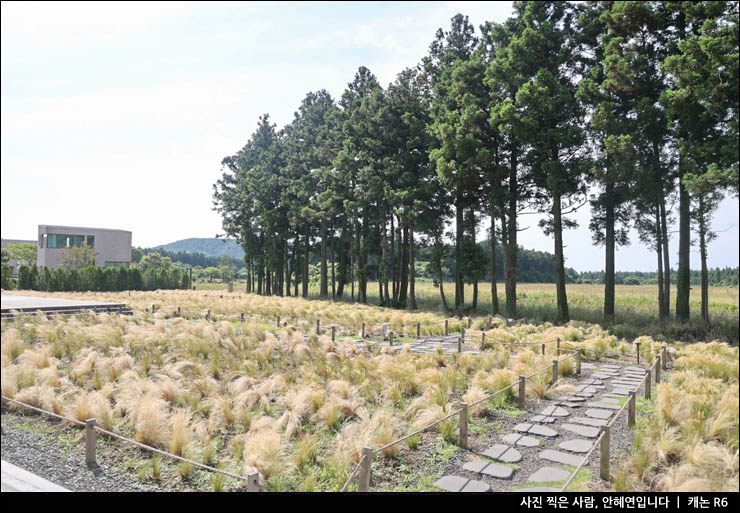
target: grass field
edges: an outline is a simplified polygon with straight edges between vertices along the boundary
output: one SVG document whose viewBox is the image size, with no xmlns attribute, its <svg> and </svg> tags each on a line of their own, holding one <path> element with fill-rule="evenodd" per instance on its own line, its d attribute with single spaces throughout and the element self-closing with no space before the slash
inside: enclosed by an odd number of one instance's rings
<svg viewBox="0 0 740 513">
<path fill-rule="evenodd" d="M 740 300 L 738 288 L 720 287 L 709 287 L 710 326 L 706 326 L 701 320 L 700 313 L 701 300 L 699 287 L 693 287 L 690 296 L 691 320 L 688 324 L 675 322 L 675 317 L 663 327 L 658 324 L 657 285 L 616 285 L 615 323 L 608 329 L 617 336 L 632 338 L 642 335 L 663 336 L 668 340 L 723 340 L 737 345 L 739 336 L 738 320 Z M 517 288 L 519 316 L 533 322 L 554 322 L 557 317 L 555 284 L 519 284 Z M 567 288 L 571 319 L 592 323 L 601 324 L 603 319 L 604 285 L 569 284 Z M 416 284 L 417 303 L 420 310 L 431 312 L 442 312 L 442 304 L 438 289 L 430 282 L 421 281 Z M 480 283 L 478 313 L 487 315 L 491 310 L 490 283 Z M 378 304 L 378 283 L 370 283 L 368 287 L 369 303 Z M 196 288 L 206 290 L 226 290 L 226 284 L 197 283 Z M 454 305 L 454 283 L 445 283 L 445 292 L 448 303 Z M 505 300 L 503 283 L 498 283 L 499 303 L 503 307 Z M 473 285 L 467 285 L 465 293 L 467 304 L 472 301 Z M 675 308 L 676 288 L 671 290 L 672 308 Z M 318 297 L 318 287 L 311 287 L 310 297 Z M 346 295 L 343 299 L 349 302 L 349 290 L 345 289 Z M 244 288 L 244 284 L 235 284 L 235 290 Z"/>
<path fill-rule="evenodd" d="M 99 425 L 147 444 L 236 473 L 259 472 L 268 491 L 339 490 L 360 458 L 362 446 L 378 447 L 445 416 L 462 400 L 471 403 L 516 381 L 515 377 L 548 367 L 555 354 L 540 355 L 539 346 L 517 347 L 492 342 L 545 342 L 560 339 L 564 349 L 582 348 L 587 359 L 599 360 L 607 350 L 622 354 L 634 352 L 634 345 L 594 324 L 573 321 L 566 327 L 543 323 L 506 327 L 503 319 L 496 318 L 485 336 L 490 345 L 480 354 L 423 354 L 368 347 L 353 330 L 341 330 L 336 342 L 310 332 L 315 318 L 342 326 L 388 322 L 398 326 L 399 337 L 422 321 L 427 331 L 438 331 L 442 315 L 322 301 L 200 291 L 162 291 L 154 292 L 65 294 L 59 296 L 125 301 L 137 311 L 132 317 L 88 314 L 56 319 L 34 318 L 2 323 L 2 395 L 79 420 L 95 417 Z M 657 485 L 661 490 L 737 490 L 738 348 L 716 343 L 678 346 L 677 370 L 658 389 L 658 400 L 645 411 L 635 436 L 635 451 L 618 470 L 613 481 L 616 489 L 641 490 Z M 458 451 L 456 415 L 430 431 L 379 454 L 373 465 L 375 490 L 431 490 L 442 464 Z M 184 489 L 237 489 L 240 483 L 132 449 L 126 451 L 129 468 L 143 481 L 163 481 Z M 496 431 L 498 413 L 515 409 L 511 394 L 502 400 L 486 401 L 471 410 L 472 435 Z M 574 390 L 566 379 L 550 388 L 546 372 L 536 377 L 526 392 L 534 397 L 556 396 Z M 650 361 L 662 345 L 647 335 L 639 338 L 644 361 Z M 238 321 L 240 311 L 264 315 L 269 319 Z M 575 371 L 572 358 L 559 365 L 564 378 Z M 478 318 L 469 334 L 478 339 L 485 320 Z M 276 315 L 294 319 L 279 327 L 269 320 Z M 178 306 L 198 318 L 172 317 Z M 201 317 L 209 309 L 212 313 L 210 322 Z M 156 303 L 156 313 L 143 311 Z"/>
</svg>

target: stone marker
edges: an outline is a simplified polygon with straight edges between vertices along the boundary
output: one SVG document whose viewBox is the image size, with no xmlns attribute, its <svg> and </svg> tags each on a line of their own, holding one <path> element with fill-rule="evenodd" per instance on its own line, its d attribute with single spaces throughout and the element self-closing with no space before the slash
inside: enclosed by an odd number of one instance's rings
<svg viewBox="0 0 740 513">
<path fill-rule="evenodd" d="M 565 423 L 567 424 L 561 424 L 561 428 L 567 431 L 589 438 L 596 438 L 600 432 L 597 427 L 593 427 L 581 425 L 573 424 Z"/>
<path fill-rule="evenodd" d="M 554 406 L 549 406 L 540 412 L 541 415 L 556 417 L 564 417 L 569 416 L 569 412 L 562 407 Z"/>
<path fill-rule="evenodd" d="M 466 478 L 452 475 L 453 476 L 444 476 L 436 481 L 434 485 L 446 491 L 453 492 L 487 492 L 491 489 L 489 485 L 480 481 L 470 480 Z"/>
<path fill-rule="evenodd" d="M 586 453 L 593 447 L 593 443 L 586 440 L 575 439 L 562 442 L 559 445 L 560 448 L 567 450 L 571 452 L 580 453 Z"/>
<path fill-rule="evenodd" d="M 614 410 L 618 410 L 622 407 L 618 404 L 614 404 L 605 402 L 590 402 L 586 405 L 595 408 L 610 409 Z"/>
<path fill-rule="evenodd" d="M 516 431 L 529 434 L 533 434 L 548 437 L 553 437 L 557 436 L 557 432 L 550 428 L 539 424 L 522 423 L 515 426 L 514 429 Z"/>
<path fill-rule="evenodd" d="M 530 482 L 555 482 L 567 480 L 570 476 L 570 472 L 565 470 L 546 466 L 541 468 L 529 477 L 527 481 Z"/>
<path fill-rule="evenodd" d="M 572 422 L 589 426 L 594 426 L 596 427 L 605 426 L 609 423 L 605 420 L 585 417 L 573 417 L 569 420 Z"/>
<path fill-rule="evenodd" d="M 514 470 L 510 467 L 484 461 L 474 461 L 466 463 L 463 467 L 463 469 L 474 473 L 483 474 L 500 479 L 509 479 L 512 477 Z"/>
<path fill-rule="evenodd" d="M 521 461 L 522 457 L 521 453 L 515 449 L 509 446 L 501 444 L 495 444 L 482 453 L 485 456 L 508 463 L 515 463 Z"/>
<path fill-rule="evenodd" d="M 608 410 L 602 409 L 596 409 L 592 408 L 586 410 L 585 414 L 586 416 L 598 419 L 607 419 L 612 416 L 613 412 Z"/>
<path fill-rule="evenodd" d="M 513 445 L 517 445 L 527 447 L 536 447 L 540 445 L 540 441 L 535 438 L 520 434 L 512 433 L 504 436 L 502 439 L 505 443 Z"/>
<path fill-rule="evenodd" d="M 536 415 L 531 418 L 532 422 L 536 423 L 540 423 L 549 424 L 554 423 L 556 419 L 553 417 L 541 415 Z"/>
<path fill-rule="evenodd" d="M 539 458 L 567 465 L 576 466 L 580 464 L 583 458 L 575 455 L 554 450 L 549 449 L 539 452 Z"/>
</svg>

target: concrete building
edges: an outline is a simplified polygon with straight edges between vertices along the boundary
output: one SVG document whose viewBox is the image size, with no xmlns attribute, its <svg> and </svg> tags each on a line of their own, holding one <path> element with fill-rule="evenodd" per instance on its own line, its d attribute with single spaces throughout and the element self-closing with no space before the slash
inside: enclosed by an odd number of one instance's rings
<svg viewBox="0 0 740 513">
<path fill-rule="evenodd" d="M 35 240 L 27 240 L 5 239 L 1 239 L 1 247 L 5 249 L 9 249 L 7 245 L 14 244 L 32 244 L 36 245 L 39 243 Z M 18 261 L 12 259 L 7 262 L 12 271 L 15 276 L 18 270 Z M 34 262 L 28 262 L 29 265 Z"/>
<path fill-rule="evenodd" d="M 47 267 L 51 269 L 61 267 L 62 263 L 62 249 L 72 247 L 79 247 L 84 243 L 96 250 L 95 265 L 101 267 L 127 266 L 131 263 L 132 232 L 124 230 L 46 225 L 38 225 L 38 242 L 37 265 Z"/>
</svg>

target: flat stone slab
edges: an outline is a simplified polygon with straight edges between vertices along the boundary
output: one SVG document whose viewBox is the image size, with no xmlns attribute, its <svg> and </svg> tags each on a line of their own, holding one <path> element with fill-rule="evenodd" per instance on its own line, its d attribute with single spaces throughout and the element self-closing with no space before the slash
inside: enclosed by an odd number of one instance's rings
<svg viewBox="0 0 740 513">
<path fill-rule="evenodd" d="M 556 398 L 557 401 L 574 402 L 583 402 L 586 400 L 585 399 L 581 397 L 571 396 L 563 396 Z"/>
<path fill-rule="evenodd" d="M 606 399 L 610 399 L 618 401 L 624 398 L 624 396 L 620 394 L 608 393 L 606 393 L 602 395 L 602 397 L 601 401 L 603 401 Z"/>
<path fill-rule="evenodd" d="M 556 419 L 553 417 L 541 415 L 534 415 L 530 420 L 535 423 L 540 423 L 549 424 L 554 423 Z"/>
<path fill-rule="evenodd" d="M 495 444 L 482 453 L 485 456 L 508 463 L 515 463 L 522 460 L 522 456 L 520 452 L 510 446 L 502 444 Z"/>
<path fill-rule="evenodd" d="M 434 485 L 443 490 L 450 492 L 486 492 L 490 491 L 490 486 L 487 484 L 480 481 L 472 480 L 460 476 L 448 475 L 437 480 Z"/>
<path fill-rule="evenodd" d="M 592 369 L 596 368 L 596 366 L 595 364 L 583 362 L 582 365 L 582 369 Z"/>
<path fill-rule="evenodd" d="M 600 419 L 607 419 L 612 416 L 613 412 L 609 410 L 603 409 L 590 408 L 585 411 L 585 416 Z"/>
<path fill-rule="evenodd" d="M 580 464 L 583 458 L 575 455 L 554 450 L 549 449 L 539 452 L 539 458 L 567 465 L 576 466 Z"/>
<path fill-rule="evenodd" d="M 603 385 L 603 381 L 601 380 L 594 379 L 590 379 L 583 382 L 584 385 Z"/>
<path fill-rule="evenodd" d="M 538 439 L 525 435 L 514 433 L 510 433 L 501 438 L 505 443 L 513 445 L 517 445 L 527 447 L 536 447 L 540 445 L 540 441 Z"/>
<path fill-rule="evenodd" d="M 597 427 L 593 427 L 575 424 L 564 423 L 559 426 L 564 430 L 589 438 L 594 438 L 598 436 L 600 431 Z"/>
<path fill-rule="evenodd" d="M 562 407 L 556 406 L 550 406 L 539 412 L 542 415 L 556 417 L 566 417 L 570 415 L 568 411 Z"/>
<path fill-rule="evenodd" d="M 629 395 L 629 392 L 636 391 L 633 389 L 622 388 L 614 387 L 611 392 L 617 394 Z"/>
<path fill-rule="evenodd" d="M 602 369 L 617 370 L 619 370 L 623 367 L 619 365 L 607 364 L 603 364 L 599 367 Z"/>
<path fill-rule="evenodd" d="M 556 406 L 568 407 L 573 408 L 578 408 L 582 406 L 581 404 L 573 402 L 567 401 L 560 401 L 555 403 Z"/>
<path fill-rule="evenodd" d="M 592 398 L 595 394 L 596 393 L 582 392 L 577 392 L 575 395 L 579 397 L 588 398 Z"/>
<path fill-rule="evenodd" d="M 610 409 L 614 410 L 618 410 L 622 407 L 618 404 L 616 404 L 604 402 L 590 402 L 586 405 L 595 408 Z"/>
<path fill-rule="evenodd" d="M 528 478 L 527 482 L 555 482 L 567 480 L 570 476 L 570 472 L 565 470 L 546 466 L 539 469 Z"/>
<path fill-rule="evenodd" d="M 593 443 L 587 440 L 575 439 L 562 442 L 559 444 L 559 448 L 567 450 L 571 452 L 580 453 L 586 453 L 593 447 Z"/>
<path fill-rule="evenodd" d="M 555 437 L 558 433 L 552 429 L 548 427 L 538 424 L 526 423 L 522 423 L 515 426 L 514 430 L 522 433 L 533 434 L 548 437 Z"/>
<path fill-rule="evenodd" d="M 617 397 L 628 397 L 630 391 L 622 389 L 613 389 L 609 394 L 605 394 L 605 395 Z"/>
<path fill-rule="evenodd" d="M 463 469 L 472 472 L 489 476 L 500 479 L 510 479 L 512 476 L 514 471 L 511 467 L 485 461 L 475 461 L 464 464 Z"/>
<path fill-rule="evenodd" d="M 620 400 L 615 398 L 609 397 L 602 397 L 600 400 L 600 402 L 604 403 L 619 404 L 620 402 Z"/>
<path fill-rule="evenodd" d="M 609 423 L 606 420 L 593 418 L 583 417 L 573 417 L 569 420 L 572 422 L 588 426 L 594 426 L 596 427 L 605 426 Z"/>
<path fill-rule="evenodd" d="M 615 376 L 617 374 L 611 375 L 613 374 L 597 373 L 593 373 L 592 376 L 601 379 L 608 379 Z"/>
<path fill-rule="evenodd" d="M 576 388 L 577 393 L 578 392 L 587 393 L 595 393 L 598 391 L 597 390 L 594 386 L 590 385 L 581 385 Z"/>
</svg>

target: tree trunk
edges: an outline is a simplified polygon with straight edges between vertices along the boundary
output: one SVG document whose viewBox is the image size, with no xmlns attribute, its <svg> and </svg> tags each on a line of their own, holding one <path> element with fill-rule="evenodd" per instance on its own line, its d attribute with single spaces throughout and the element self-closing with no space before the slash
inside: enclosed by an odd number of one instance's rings
<svg viewBox="0 0 740 513">
<path fill-rule="evenodd" d="M 299 234 L 296 229 L 294 249 L 294 269 L 295 273 L 294 286 L 294 296 L 297 297 L 299 288 Z"/>
<path fill-rule="evenodd" d="M 477 268 L 472 271 L 473 285 L 473 298 L 471 307 L 473 313 L 477 313 L 478 293 L 478 284 L 479 278 L 478 274 L 479 272 Z M 476 244 L 476 224 L 475 209 L 471 207 L 469 217 L 470 215 L 470 228 L 472 245 L 471 247 L 473 251 L 477 251 Z"/>
<path fill-rule="evenodd" d="M 409 287 L 408 310 L 417 310 L 417 304 L 415 294 L 415 249 L 414 240 L 413 223 L 411 223 L 409 227 Z"/>
<path fill-rule="evenodd" d="M 339 239 L 339 263 L 337 291 L 337 297 L 340 298 L 343 296 L 344 288 L 346 282 L 347 272 L 347 257 L 349 252 L 347 248 L 346 235 L 346 217 L 343 217 L 341 235 Z"/>
<path fill-rule="evenodd" d="M 331 283 L 332 297 L 332 301 L 336 301 L 336 292 L 335 269 L 335 225 L 334 227 L 335 222 L 332 218 L 330 245 L 331 257 Z"/>
<path fill-rule="evenodd" d="M 324 217 L 322 217 L 320 226 L 321 228 L 321 253 L 320 276 L 320 297 L 325 300 L 328 296 L 328 285 L 327 262 L 327 258 L 326 221 Z"/>
<path fill-rule="evenodd" d="M 679 257 L 677 281 L 676 314 L 677 319 L 681 321 L 688 321 L 690 317 L 689 301 L 690 295 L 690 197 L 683 183 L 683 175 L 679 182 Z"/>
<path fill-rule="evenodd" d="M 507 215 L 508 219 L 508 231 L 505 248 L 505 265 L 504 263 L 505 272 L 506 314 L 508 318 L 516 318 L 517 313 L 516 302 L 517 302 L 516 291 L 518 250 L 517 243 L 517 210 L 518 196 L 517 173 L 517 157 L 516 148 L 512 148 L 510 164 L 509 178 L 508 211 Z"/>
<path fill-rule="evenodd" d="M 665 313 L 666 318 L 670 318 L 670 297 L 671 281 L 670 277 L 671 273 L 670 264 L 669 239 L 667 228 L 667 216 L 665 204 L 665 195 L 661 192 L 660 205 L 660 217 L 662 240 L 663 247 L 662 249 L 664 265 L 663 266 L 665 279 L 663 280 Z"/>
<path fill-rule="evenodd" d="M 562 323 L 570 322 L 567 300 L 565 281 L 563 244 L 562 237 L 562 217 L 561 198 L 560 194 L 557 190 L 553 192 L 553 210 L 552 210 L 554 226 L 555 254 L 556 287 L 557 297 L 558 321 Z"/>
<path fill-rule="evenodd" d="M 464 296 L 463 279 L 461 266 L 462 262 L 462 238 L 464 234 L 463 208 L 462 203 L 462 195 L 458 187 L 455 204 L 456 208 L 456 230 L 455 253 L 455 279 L 456 283 L 455 294 L 455 310 L 458 316 L 462 316 L 462 311 L 464 304 Z"/>
<path fill-rule="evenodd" d="M 699 236 L 701 267 L 701 316 L 703 321 L 707 324 L 710 322 L 708 304 L 708 279 L 707 256 L 707 217 L 705 214 L 705 207 L 703 198 L 700 195 L 699 200 Z"/>
<path fill-rule="evenodd" d="M 310 249 L 310 227 L 307 223 L 305 229 L 304 252 L 303 272 L 302 295 L 303 299 L 308 297 L 309 283 L 309 271 Z"/>
<path fill-rule="evenodd" d="M 661 326 L 665 324 L 667 313 L 667 304 L 665 294 L 663 268 L 663 257 L 662 253 L 663 249 L 661 239 L 662 241 L 662 232 L 660 220 L 660 207 L 657 205 L 655 218 L 656 222 L 655 226 L 656 230 L 655 238 L 656 242 L 656 250 L 658 262 L 658 293 L 659 321 Z"/>
<path fill-rule="evenodd" d="M 437 268 L 438 274 L 439 288 L 444 310 L 445 313 L 449 312 L 449 309 L 444 292 L 443 283 L 444 276 L 443 275 L 441 260 L 441 256 L 437 260 Z M 438 245 L 441 246 L 441 244 L 438 240 Z"/>
<path fill-rule="evenodd" d="M 384 214 L 380 227 L 381 231 L 381 263 L 379 268 L 380 274 L 380 294 L 381 306 L 389 306 L 388 283 L 387 260 L 387 240 L 386 219 Z M 385 293 L 383 293 L 383 287 L 385 287 Z"/>
<path fill-rule="evenodd" d="M 495 222 L 495 215 L 493 206 L 491 206 L 490 217 L 491 221 L 490 238 L 489 240 L 490 244 L 490 274 L 491 284 L 492 306 L 492 315 L 498 315 L 500 311 L 497 293 L 496 268 L 496 261 L 495 257 L 496 251 Z"/>
<path fill-rule="evenodd" d="M 405 218 L 402 220 L 403 224 L 401 246 L 401 270 L 400 275 L 401 281 L 400 285 L 399 302 L 398 307 L 405 308 L 407 299 L 408 289 L 408 271 L 409 255 L 408 232 L 408 222 Z"/>
<path fill-rule="evenodd" d="M 613 324 L 615 315 L 615 225 L 615 210 L 613 198 L 614 192 L 614 186 L 608 178 L 607 179 L 605 195 L 606 199 L 605 212 L 605 227 L 606 231 L 605 246 L 605 279 L 604 312 L 604 322 Z"/>
</svg>

